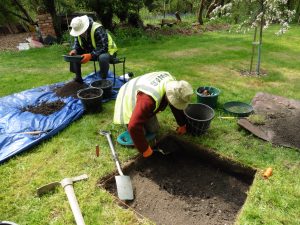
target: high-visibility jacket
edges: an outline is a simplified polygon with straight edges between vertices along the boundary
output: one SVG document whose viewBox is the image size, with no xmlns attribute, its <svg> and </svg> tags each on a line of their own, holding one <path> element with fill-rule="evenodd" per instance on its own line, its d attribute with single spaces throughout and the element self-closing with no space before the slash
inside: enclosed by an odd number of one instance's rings
<svg viewBox="0 0 300 225">
<path fill-rule="evenodd" d="M 166 92 L 166 83 L 175 79 L 170 73 L 162 71 L 158 72 L 154 72 L 143 75 L 135 78 L 123 85 L 119 91 L 116 101 L 115 105 L 114 114 L 114 123 L 119 124 L 128 124 L 129 122 L 136 104 L 137 94 L 140 91 L 150 96 L 155 100 L 156 106 L 154 112 L 158 108 L 160 104 L 162 99 Z"/>
<path fill-rule="evenodd" d="M 108 39 L 108 53 L 111 55 L 113 55 L 118 49 L 110 34 L 107 31 Z M 95 22 L 93 22 L 90 35 L 93 48 L 96 48 L 95 33 L 95 31 L 97 28 L 102 26 L 102 24 Z M 81 47 L 83 48 L 82 41 L 79 35 L 78 37 L 78 41 Z"/>
</svg>

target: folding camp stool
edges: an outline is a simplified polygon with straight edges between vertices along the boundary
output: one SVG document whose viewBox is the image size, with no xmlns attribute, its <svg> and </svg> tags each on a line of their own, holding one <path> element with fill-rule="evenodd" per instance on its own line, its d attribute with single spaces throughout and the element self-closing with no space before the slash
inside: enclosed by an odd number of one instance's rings
<svg viewBox="0 0 300 225">
<path fill-rule="evenodd" d="M 110 61 L 109 63 L 113 65 L 113 70 L 114 78 L 113 85 L 115 85 L 116 73 L 116 66 L 114 65 L 122 63 L 123 69 L 123 73 L 124 81 L 123 79 L 124 84 L 126 82 L 125 77 L 125 67 L 126 57 L 120 57 L 114 56 Z M 94 71 L 96 75 L 96 61 L 99 61 L 97 60 L 92 60 L 94 63 Z"/>
</svg>

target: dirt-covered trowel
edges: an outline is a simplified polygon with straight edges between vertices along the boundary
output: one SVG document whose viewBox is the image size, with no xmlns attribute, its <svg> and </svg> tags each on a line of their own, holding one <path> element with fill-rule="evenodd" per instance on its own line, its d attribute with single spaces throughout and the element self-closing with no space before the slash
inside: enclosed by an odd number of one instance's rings
<svg viewBox="0 0 300 225">
<path fill-rule="evenodd" d="M 124 200 L 132 200 L 134 199 L 133 194 L 133 190 L 131 180 L 129 176 L 125 176 L 122 171 L 121 168 L 119 160 L 114 148 L 111 138 L 111 133 L 108 131 L 101 130 L 98 132 L 102 135 L 106 136 L 107 140 L 108 140 L 112 155 L 113 158 L 116 164 L 117 169 L 119 174 L 119 176 L 115 176 L 116 183 L 117 187 L 117 191 L 119 199 Z"/>
<path fill-rule="evenodd" d="M 78 201 L 77 201 L 73 187 L 73 183 L 79 181 L 87 179 L 89 177 L 85 174 L 79 176 L 71 178 L 66 178 L 62 180 L 59 182 L 53 182 L 43 186 L 37 189 L 37 194 L 39 197 L 49 192 L 54 190 L 57 186 L 61 185 L 64 189 L 66 194 L 72 211 L 77 225 L 85 225 L 84 220 L 79 207 Z"/>
</svg>

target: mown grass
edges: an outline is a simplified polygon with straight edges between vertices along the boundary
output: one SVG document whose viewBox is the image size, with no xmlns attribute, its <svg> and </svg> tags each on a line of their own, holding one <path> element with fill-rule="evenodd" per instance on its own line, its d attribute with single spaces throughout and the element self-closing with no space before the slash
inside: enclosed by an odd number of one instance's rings
<svg viewBox="0 0 300 225">
<path fill-rule="evenodd" d="M 224 32 L 212 32 L 191 36 L 175 36 L 163 38 L 150 42 L 146 39 L 136 40 L 135 45 L 121 46 L 119 54 L 127 57 L 126 68 L 137 76 L 149 72 L 161 70 L 168 71 L 179 79 L 189 80 L 195 90 L 198 86 L 211 85 L 222 89 L 216 115 L 207 134 L 197 138 L 185 136 L 186 140 L 212 148 L 223 155 L 258 169 L 258 173 L 249 191 L 247 200 L 239 214 L 236 223 L 241 224 L 300 224 L 300 175 L 299 150 L 273 146 L 240 129 L 234 120 L 223 120 L 216 118 L 223 114 L 222 105 L 227 101 L 236 100 L 250 103 L 255 94 L 261 91 L 296 99 L 300 99 L 300 61 L 299 56 L 300 28 L 293 25 L 291 30 L 283 37 L 274 36 L 275 27 L 265 33 L 262 56 L 262 68 L 268 71 L 268 77 L 250 77 L 240 76 L 239 70 L 249 68 L 252 34 L 239 34 Z M 124 128 L 112 124 L 114 101 L 104 103 L 104 111 L 97 115 L 85 115 L 54 137 L 0 165 L 0 219 L 13 221 L 19 224 L 73 224 L 74 220 L 64 192 L 61 188 L 41 198 L 36 197 L 35 191 L 37 187 L 63 178 L 87 173 L 89 177 L 88 181 L 79 182 L 74 185 L 76 193 L 86 224 L 148 224 L 150 221 L 138 219 L 131 211 L 122 209 L 114 202 L 114 198 L 104 190 L 96 186 L 98 179 L 113 171 L 114 166 L 106 139 L 97 134 L 99 129 L 111 130 L 114 139 Z M 0 97 L 31 88 L 72 79 L 73 75 L 68 70 L 68 64 L 64 62 L 61 55 L 68 51 L 67 47 L 53 46 L 52 47 L 21 52 L 12 52 L 0 53 Z M 175 131 L 176 125 L 170 109 L 158 115 L 162 125 L 161 134 Z M 116 144 L 122 163 L 137 154 L 136 150 L 124 148 Z M 262 179 L 261 171 L 270 166 L 275 172 L 269 180 Z M 83 75 L 93 71 L 92 63 L 83 67 Z M 95 144 L 100 146 L 100 158 L 95 156 Z M 197 101 L 194 95 L 193 102 Z"/>
</svg>

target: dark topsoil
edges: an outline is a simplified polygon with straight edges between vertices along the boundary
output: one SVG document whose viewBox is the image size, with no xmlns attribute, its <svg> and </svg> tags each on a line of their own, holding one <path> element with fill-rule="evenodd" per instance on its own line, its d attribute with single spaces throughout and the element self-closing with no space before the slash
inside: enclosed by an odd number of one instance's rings
<svg viewBox="0 0 300 225">
<path fill-rule="evenodd" d="M 24 112 L 27 111 L 36 114 L 50 115 L 57 111 L 61 110 L 64 107 L 65 103 L 60 100 L 56 100 L 58 101 L 48 102 L 42 102 L 41 104 L 29 106 L 25 107 L 20 110 Z M 87 85 L 83 83 L 80 83 L 73 81 L 69 82 L 64 85 L 53 90 L 56 94 L 57 96 L 62 97 L 67 97 L 71 96 L 75 98 L 77 98 L 77 94 L 78 90 L 82 89 L 87 87 Z"/>
<path fill-rule="evenodd" d="M 246 193 L 253 178 L 255 171 L 250 169 L 242 176 L 249 182 L 244 182 L 238 177 L 225 172 L 220 168 L 211 166 L 210 160 L 216 161 L 213 164 L 224 163 L 223 159 L 215 159 L 215 155 L 207 155 L 208 151 L 204 150 L 200 155 L 189 152 L 191 145 L 182 144 L 178 144 L 178 140 L 168 138 L 164 140 L 164 149 L 170 147 L 177 150 L 166 156 L 156 153 L 148 159 L 139 158 L 124 168 L 124 174 L 130 176 L 134 190 L 135 199 L 126 203 L 134 210 L 158 224 L 180 225 L 185 224 L 233 224 L 237 214 L 241 208 L 247 196 Z M 113 177 L 100 184 L 116 196 L 116 186 L 114 178 Z M 240 173 L 246 169 L 241 167 Z M 235 170 L 239 168 L 235 164 Z M 205 155 L 208 156 L 206 161 Z"/>
<path fill-rule="evenodd" d="M 84 83 L 74 82 L 76 81 L 72 81 L 67 83 L 61 87 L 57 88 L 53 90 L 56 94 L 57 96 L 62 97 L 67 97 L 71 96 L 75 98 L 77 98 L 77 92 L 81 89 L 87 88 L 88 86 L 88 85 Z"/>
<path fill-rule="evenodd" d="M 42 102 L 41 104 L 34 106 L 28 106 L 24 108 L 23 108 L 20 110 L 24 112 L 27 111 L 35 114 L 50 115 L 54 113 L 54 112 L 58 111 L 63 108 L 65 104 L 63 101 L 59 100 L 51 102 Z"/>
</svg>

